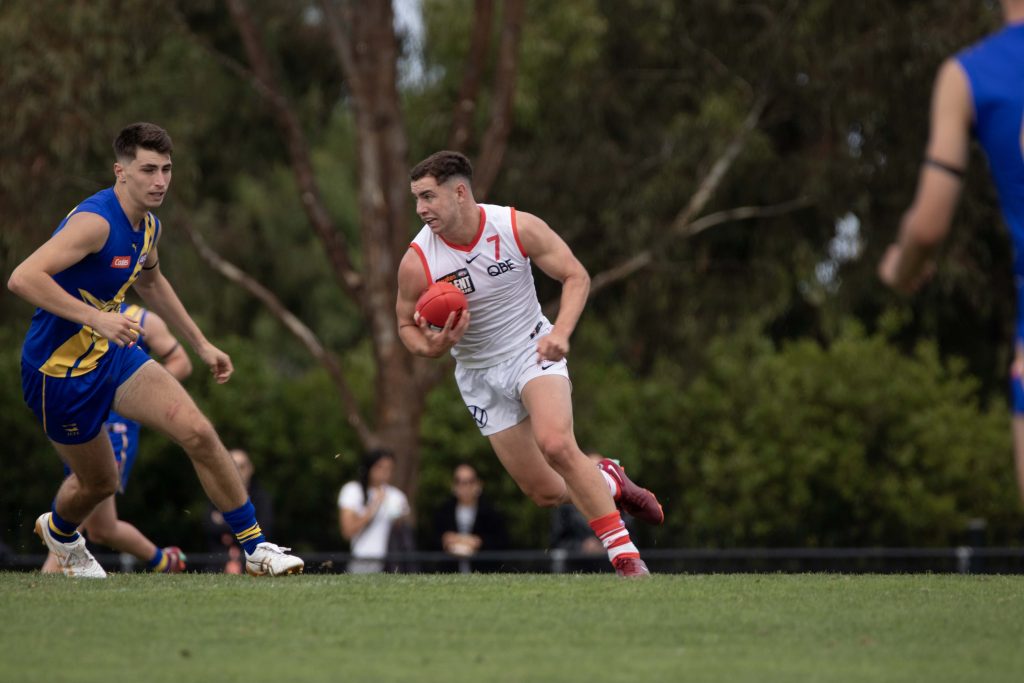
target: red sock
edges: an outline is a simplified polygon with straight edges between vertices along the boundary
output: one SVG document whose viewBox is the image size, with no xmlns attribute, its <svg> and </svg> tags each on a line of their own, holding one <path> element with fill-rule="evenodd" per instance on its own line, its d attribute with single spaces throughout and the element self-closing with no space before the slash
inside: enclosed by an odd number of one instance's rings
<svg viewBox="0 0 1024 683">
<path fill-rule="evenodd" d="M 614 566 L 617 559 L 626 557 L 639 558 L 639 551 L 633 543 L 618 511 L 616 511 L 589 521 L 589 525 L 600 540 L 607 551 L 610 560 Z"/>
</svg>

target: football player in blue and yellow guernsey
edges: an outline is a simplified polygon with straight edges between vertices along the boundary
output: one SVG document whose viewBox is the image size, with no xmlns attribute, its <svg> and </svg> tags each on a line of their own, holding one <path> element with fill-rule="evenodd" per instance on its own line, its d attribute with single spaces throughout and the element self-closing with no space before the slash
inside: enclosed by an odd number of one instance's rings
<svg viewBox="0 0 1024 683">
<path fill-rule="evenodd" d="M 172 142 L 166 131 L 151 123 L 135 123 L 123 129 L 114 141 L 114 186 L 94 194 L 75 207 L 57 227 L 52 236 L 15 268 L 7 284 L 11 291 L 37 307 L 22 350 L 23 396 L 71 473 L 59 487 L 50 511 L 36 518 L 36 530 L 67 576 L 101 578 L 107 575 L 76 530 L 98 505 L 115 493 L 119 482 L 116 460 L 103 426 L 111 410 L 163 433 L 185 449 L 210 500 L 221 511 L 246 552 L 246 570 L 253 575 L 280 575 L 301 572 L 304 562 L 264 538 L 237 469 L 213 427 L 174 377 L 142 351 L 136 343 L 143 329 L 138 321 L 120 312 L 127 290 L 132 286 L 148 306 L 185 339 L 220 384 L 229 380 L 234 368 L 228 355 L 209 342 L 189 315 L 159 267 L 158 245 L 162 226 L 152 211 L 162 205 L 172 178 Z"/>
<path fill-rule="evenodd" d="M 186 570 L 186 556 L 177 546 L 159 547 L 134 525 L 119 518 L 115 496 L 110 496 L 95 507 L 81 525 L 89 540 L 133 556 L 154 573 L 179 573 Z M 123 314 L 139 322 L 143 332 L 136 342 L 137 346 L 157 361 L 178 381 L 183 381 L 192 373 L 192 363 L 187 353 L 159 316 L 135 304 L 123 303 L 120 310 Z M 111 442 L 119 474 L 118 494 L 124 494 L 138 453 L 140 424 L 111 411 L 105 424 L 105 430 Z M 56 555 L 50 552 L 41 569 L 42 573 L 54 573 L 63 571 Z M 70 475 L 70 469 L 64 464 L 64 476 Z"/>
<path fill-rule="evenodd" d="M 1011 421 L 1019 496 L 1024 504 L 1024 0 L 1000 0 L 1005 26 L 945 60 L 938 71 L 932 91 L 929 136 L 913 202 L 904 214 L 896 241 L 888 247 L 878 268 L 881 281 L 905 295 L 918 290 L 934 274 L 940 247 L 950 231 L 964 183 L 972 138 L 976 138 L 987 157 L 990 175 L 994 183 L 1013 247 L 1013 274 L 1016 290 L 1017 318 L 1014 342 L 1014 357 L 1010 369 Z"/>
</svg>

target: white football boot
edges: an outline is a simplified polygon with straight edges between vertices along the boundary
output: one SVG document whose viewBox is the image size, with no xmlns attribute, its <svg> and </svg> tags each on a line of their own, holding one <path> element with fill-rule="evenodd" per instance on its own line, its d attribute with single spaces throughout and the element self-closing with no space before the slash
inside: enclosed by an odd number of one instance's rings
<svg viewBox="0 0 1024 683">
<path fill-rule="evenodd" d="M 284 548 L 265 541 L 258 545 L 252 554 L 245 553 L 246 563 L 246 572 L 253 576 L 278 576 L 298 573 L 302 573 L 304 566 L 303 560 L 296 556 L 286 554 L 291 548 Z"/>
<path fill-rule="evenodd" d="M 47 512 L 38 517 L 35 524 L 35 532 L 41 539 L 46 546 L 55 556 L 64 574 L 69 577 L 78 578 L 106 578 L 107 574 L 87 548 L 85 538 L 80 535 L 76 541 L 69 543 L 63 543 L 53 538 L 49 532 L 51 513 Z"/>
</svg>

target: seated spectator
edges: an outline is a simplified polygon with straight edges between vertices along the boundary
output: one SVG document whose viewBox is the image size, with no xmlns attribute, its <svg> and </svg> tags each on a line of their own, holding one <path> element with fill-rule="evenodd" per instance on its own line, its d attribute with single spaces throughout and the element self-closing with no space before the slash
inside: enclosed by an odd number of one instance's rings
<svg viewBox="0 0 1024 683">
<path fill-rule="evenodd" d="M 434 513 L 436 546 L 453 556 L 460 558 L 457 569 L 464 574 L 475 570 L 496 570 L 498 565 L 486 566 L 480 563 L 471 564 L 469 559 L 480 551 L 503 550 L 508 548 L 508 534 L 503 516 L 482 497 L 483 484 L 475 468 L 466 462 L 455 466 L 452 482 L 452 496 Z"/>
<path fill-rule="evenodd" d="M 358 480 L 348 482 L 342 487 L 338 499 L 340 533 L 350 544 L 352 558 L 348 564 L 348 573 L 375 573 L 384 571 L 389 542 L 395 526 L 406 524 L 410 518 L 410 508 L 406 495 L 399 489 L 390 484 L 394 466 L 394 456 L 389 450 L 377 449 L 366 453 L 360 467 Z"/>
</svg>

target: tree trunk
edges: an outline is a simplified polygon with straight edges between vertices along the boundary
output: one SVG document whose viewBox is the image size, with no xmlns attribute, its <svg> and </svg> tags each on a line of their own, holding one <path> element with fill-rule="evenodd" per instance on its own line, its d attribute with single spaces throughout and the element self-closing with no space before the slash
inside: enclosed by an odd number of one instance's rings
<svg viewBox="0 0 1024 683">
<path fill-rule="evenodd" d="M 395 484 L 414 497 L 419 470 L 419 428 L 427 391 L 416 382 L 416 365 L 427 361 L 411 357 L 398 336 L 394 310 L 397 293 L 396 267 L 408 246 L 411 213 L 408 177 L 408 145 L 401 113 L 397 82 L 398 44 L 393 28 L 391 0 L 372 0 L 360 3 L 358 12 L 350 8 L 343 14 L 351 33 L 347 36 L 343 24 L 331 26 L 343 71 L 352 88 L 358 147 L 359 199 L 365 302 L 377 368 L 374 419 L 377 441 L 396 452 Z M 328 18 L 337 23 L 338 15 L 331 13 Z"/>
</svg>

